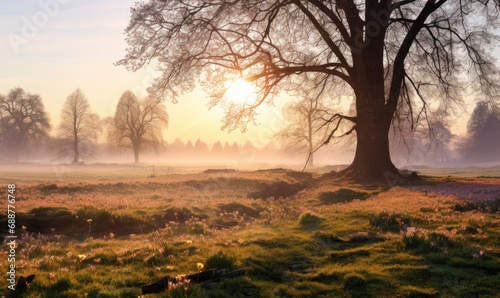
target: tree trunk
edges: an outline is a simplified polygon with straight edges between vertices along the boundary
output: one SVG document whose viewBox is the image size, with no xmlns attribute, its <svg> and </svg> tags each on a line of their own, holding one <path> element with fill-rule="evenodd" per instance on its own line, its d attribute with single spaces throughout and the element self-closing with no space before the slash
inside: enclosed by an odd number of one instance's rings
<svg viewBox="0 0 500 298">
<path fill-rule="evenodd" d="M 139 163 L 139 150 L 136 148 L 134 148 L 134 161 L 136 164 Z"/>
<path fill-rule="evenodd" d="M 75 134 L 74 139 L 74 145 L 73 143 L 74 149 L 74 156 L 73 163 L 76 164 L 78 163 L 79 159 L 78 141 L 78 138 Z"/>
<path fill-rule="evenodd" d="M 73 130 L 74 144 L 73 142 L 74 150 L 74 158 L 73 163 L 76 164 L 77 164 L 79 160 L 78 141 L 78 132 L 77 123 L 78 115 L 76 109 L 76 107 L 74 107 L 73 112 Z"/>
<path fill-rule="evenodd" d="M 389 143 L 389 133 L 394 112 L 385 105 L 384 81 L 376 77 L 369 76 L 370 69 L 365 69 L 363 73 L 363 78 L 362 83 L 356 93 L 356 108 L 357 112 L 356 121 L 356 132 L 357 140 L 355 156 L 352 164 L 340 174 L 346 176 L 354 180 L 362 182 L 376 182 L 380 183 L 394 184 L 403 180 L 398 170 L 393 164 L 390 156 Z"/>
<path fill-rule="evenodd" d="M 351 165 L 339 174 L 358 181 L 366 182 L 370 181 L 375 182 L 384 182 L 388 184 L 393 184 L 403 180 L 398 170 L 394 165 L 390 157 L 389 144 L 389 139 L 388 137 L 390 125 L 384 122 L 391 122 L 381 119 L 376 123 L 369 125 L 358 123 L 356 131 L 357 135 L 357 141 L 355 157 Z"/>
<path fill-rule="evenodd" d="M 309 154 L 308 167 L 310 169 L 314 167 L 314 153 L 312 153 L 312 150 Z"/>
<path fill-rule="evenodd" d="M 313 156 L 314 152 L 313 145 L 313 133 L 312 123 L 313 119 L 312 118 L 313 116 L 311 112 L 310 112 L 308 116 L 308 143 L 309 155 L 308 166 L 310 169 L 313 168 L 314 164 L 314 158 Z"/>
<path fill-rule="evenodd" d="M 308 163 L 307 165 L 310 169 L 314 167 L 314 154 L 312 144 L 312 140 L 309 140 L 309 152 Z"/>
<path fill-rule="evenodd" d="M 136 141 L 138 140 L 132 142 L 133 146 L 134 156 L 134 160 L 135 164 L 138 164 L 139 162 L 139 154 L 141 147 L 140 141 Z"/>
</svg>

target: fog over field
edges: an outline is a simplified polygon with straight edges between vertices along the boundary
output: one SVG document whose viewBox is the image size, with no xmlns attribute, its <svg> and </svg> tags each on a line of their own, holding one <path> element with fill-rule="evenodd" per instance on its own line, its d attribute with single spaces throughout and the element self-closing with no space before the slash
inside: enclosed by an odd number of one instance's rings
<svg viewBox="0 0 500 298">
<path fill-rule="evenodd" d="M 500 1 L 392 0 L 258 0 L 18 0 L 0 2 L 0 203 L 0 297 L 53 298 L 83 297 L 196 298 L 293 297 L 500 297 Z"/>
</svg>

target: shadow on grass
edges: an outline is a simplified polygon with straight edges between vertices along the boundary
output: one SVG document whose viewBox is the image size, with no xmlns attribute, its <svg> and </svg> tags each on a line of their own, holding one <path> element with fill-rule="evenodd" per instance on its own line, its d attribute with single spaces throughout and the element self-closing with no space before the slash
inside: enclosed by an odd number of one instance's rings
<svg viewBox="0 0 500 298">
<path fill-rule="evenodd" d="M 311 230 L 320 229 L 324 227 L 324 225 L 325 219 L 318 216 L 314 214 L 308 212 L 303 214 L 302 214 L 299 219 L 299 224 L 302 230 Z"/>
<path fill-rule="evenodd" d="M 260 199 L 277 198 L 275 199 L 281 198 L 285 198 L 290 197 L 296 194 L 300 191 L 306 188 L 308 185 L 304 183 L 289 183 L 284 181 L 281 181 L 269 184 L 264 183 L 259 186 L 258 190 L 250 193 L 248 195 L 249 198 L 257 199 L 262 198 Z"/>
<path fill-rule="evenodd" d="M 27 213 L 18 213 L 17 218 L 19 222 L 23 223 L 27 232 L 46 234 L 63 234 L 67 236 L 80 237 L 115 234 L 117 236 L 128 235 L 132 233 L 138 233 L 149 232 L 155 228 L 151 223 L 140 219 L 130 215 L 120 215 L 91 207 L 87 207 L 79 210 L 75 213 L 64 207 L 39 207 L 33 209 Z M 0 221 L 7 216 L 6 215 L 0 216 Z"/>
<path fill-rule="evenodd" d="M 356 200 L 364 200 L 369 197 L 369 194 L 365 192 L 350 189 L 342 188 L 338 190 L 333 192 L 324 192 L 319 195 L 318 199 L 324 204 L 333 204 L 350 202 Z"/>
</svg>

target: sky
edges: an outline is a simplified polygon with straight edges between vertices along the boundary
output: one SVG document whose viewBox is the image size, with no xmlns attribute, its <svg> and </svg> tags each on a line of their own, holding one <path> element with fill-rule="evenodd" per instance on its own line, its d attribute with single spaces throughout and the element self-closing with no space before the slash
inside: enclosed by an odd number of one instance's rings
<svg viewBox="0 0 500 298">
<path fill-rule="evenodd" d="M 144 96 L 155 75 L 152 67 L 134 72 L 127 71 L 124 66 L 117 66 L 113 64 L 125 56 L 126 43 L 124 31 L 130 19 L 130 7 L 134 6 L 135 0 L 17 0 L 15 1 L 0 1 L 0 52 L 3 56 L 0 60 L 0 94 L 5 94 L 14 87 L 21 87 L 27 92 L 40 94 L 53 126 L 57 126 L 61 107 L 69 94 L 79 87 L 85 93 L 94 111 L 102 117 L 113 116 L 119 98 L 124 91 L 131 90 L 140 96 Z M 172 104 L 168 99 L 164 101 L 170 118 L 170 124 L 164 135 L 166 142 L 173 142 L 177 137 L 186 142 L 200 139 L 210 144 L 217 141 L 242 143 L 249 140 L 257 146 L 266 144 L 279 129 L 283 123 L 280 113 L 280 109 L 285 100 L 280 101 L 276 107 L 262 107 L 257 121 L 259 125 L 250 127 L 246 133 L 235 131 L 229 133 L 221 130 L 223 114 L 222 108 L 207 109 L 208 99 L 203 90 L 195 90 L 179 98 L 178 104 Z"/>
<path fill-rule="evenodd" d="M 0 4 L 0 70 L 0 93 L 5 94 L 14 87 L 21 87 L 28 92 L 40 94 L 47 110 L 53 126 L 57 126 L 60 110 L 67 96 L 79 87 L 86 94 L 94 110 L 102 117 L 112 116 L 122 93 L 128 89 L 143 97 L 155 74 L 151 67 L 134 72 L 127 71 L 124 67 L 113 64 L 125 56 L 126 47 L 124 30 L 128 24 L 130 17 L 130 9 L 136 0 L 22 0 L 10 1 L 2 0 Z M 169 143 L 179 137 L 184 141 L 200 139 L 210 144 L 217 141 L 240 142 L 250 140 L 257 146 L 266 144 L 284 123 L 279 110 L 290 98 L 278 98 L 275 107 L 262 106 L 255 126 L 251 126 L 245 134 L 238 131 L 229 132 L 221 130 L 223 113 L 222 108 L 207 109 L 208 98 L 200 89 L 181 97 L 178 104 L 173 104 L 168 100 L 164 101 L 170 117 L 170 127 L 163 135 Z M 468 117 L 466 112 L 461 119 L 455 120 L 453 129 L 454 133 L 464 133 Z M 470 106 L 465 109 L 470 113 L 474 107 Z"/>
</svg>

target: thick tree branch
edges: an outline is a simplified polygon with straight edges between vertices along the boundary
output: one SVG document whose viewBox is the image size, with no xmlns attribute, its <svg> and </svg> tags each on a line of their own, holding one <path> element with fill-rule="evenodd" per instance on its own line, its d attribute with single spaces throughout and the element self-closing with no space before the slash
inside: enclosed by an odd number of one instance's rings
<svg viewBox="0 0 500 298">
<path fill-rule="evenodd" d="M 396 109 L 400 94 L 402 80 L 404 79 L 405 59 L 409 52 L 412 45 L 421 29 L 423 28 L 426 20 L 431 14 L 444 4 L 448 0 L 440 0 L 436 2 L 435 0 L 428 0 L 405 37 L 401 45 L 394 61 L 392 80 L 386 105 L 388 108 L 387 113 L 392 115 Z"/>
</svg>

